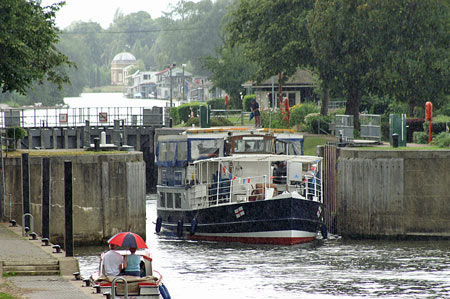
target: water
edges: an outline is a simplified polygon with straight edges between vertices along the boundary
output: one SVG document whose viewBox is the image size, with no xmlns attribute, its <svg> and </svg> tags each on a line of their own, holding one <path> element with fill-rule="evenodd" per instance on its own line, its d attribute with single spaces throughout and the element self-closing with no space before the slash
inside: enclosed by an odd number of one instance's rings
<svg viewBox="0 0 450 299">
<path fill-rule="evenodd" d="M 154 224 L 156 217 L 156 201 L 147 199 L 147 243 L 152 252 L 154 260 L 154 268 L 163 274 L 163 280 L 174 298 L 310 298 L 450 298 L 450 241 L 351 241 L 334 238 L 305 246 L 286 246 L 231 244 L 204 242 L 180 241 L 160 238 L 154 234 Z M 77 248 L 76 253 L 79 260 L 82 276 L 87 277 L 98 267 L 98 253 L 107 249 L 103 247 Z"/>
<path fill-rule="evenodd" d="M 450 298 L 450 241 L 351 241 L 334 238 L 306 246 L 281 246 L 230 244 L 202 242 L 179 241 L 160 238 L 153 233 L 156 216 L 155 200 L 147 200 L 147 243 L 152 252 L 154 260 L 154 268 L 163 274 L 163 280 L 174 299 L 185 298 L 231 298 L 235 299 L 248 298 L 422 298 Z M 79 98 L 66 98 L 65 102 L 72 107 L 115 107 L 148 106 L 148 100 L 126 99 L 119 94 L 84 94 Z M 100 252 L 107 249 L 106 245 L 101 247 L 74 248 L 80 263 L 82 277 L 88 277 L 98 266 Z M 159 106 L 151 101 L 150 106 Z"/>
</svg>

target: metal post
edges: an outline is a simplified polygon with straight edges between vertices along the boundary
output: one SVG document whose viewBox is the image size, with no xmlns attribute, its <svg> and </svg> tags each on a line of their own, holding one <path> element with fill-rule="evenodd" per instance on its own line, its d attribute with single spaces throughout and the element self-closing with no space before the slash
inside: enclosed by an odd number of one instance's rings
<svg viewBox="0 0 450 299">
<path fill-rule="evenodd" d="M 182 99 L 184 103 L 185 100 L 185 75 L 184 71 L 186 64 L 182 64 L 182 77 L 183 75 L 182 84 L 182 97 L 183 97 Z"/>
<path fill-rule="evenodd" d="M 73 257 L 73 214 L 72 191 L 72 161 L 64 161 L 64 187 L 65 209 L 65 245 L 66 257 Z"/>
<path fill-rule="evenodd" d="M 170 66 L 169 74 L 170 78 L 170 109 L 172 108 L 172 104 L 173 100 L 172 95 L 173 97 L 172 92 L 172 87 L 173 89 L 172 83 L 173 85 L 172 80 L 173 82 L 172 77 L 172 66 Z"/>
<path fill-rule="evenodd" d="M 4 216 L 6 214 L 6 209 L 5 205 L 6 201 L 6 194 L 5 175 L 5 165 L 3 155 L 3 137 L 0 137 L 0 141 L 1 157 L 2 178 L 2 192 L 3 204 L 5 211 L 2 215 L 1 210 L 2 212 L 1 205 L 1 201 L 0 204 L 0 218 Z"/>
<path fill-rule="evenodd" d="M 42 212 L 41 210 L 42 216 L 42 238 L 49 238 L 49 224 L 50 204 L 49 206 L 50 200 L 50 191 L 49 193 L 50 187 L 50 158 L 43 158 L 42 161 Z"/>
<path fill-rule="evenodd" d="M 22 187 L 23 201 L 22 199 L 23 205 L 23 214 L 31 213 L 30 212 L 30 207 L 29 186 L 29 155 L 28 153 L 24 153 L 23 155 L 22 153 Z M 22 225 L 23 226 L 29 227 L 29 220 L 28 222 L 26 218 L 25 221 Z"/>
</svg>

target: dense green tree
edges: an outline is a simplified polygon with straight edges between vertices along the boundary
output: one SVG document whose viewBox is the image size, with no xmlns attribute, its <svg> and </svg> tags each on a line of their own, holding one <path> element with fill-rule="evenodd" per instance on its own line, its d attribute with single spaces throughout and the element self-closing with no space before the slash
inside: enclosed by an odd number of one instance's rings
<svg viewBox="0 0 450 299">
<path fill-rule="evenodd" d="M 317 0 L 314 7 L 309 16 L 308 25 L 311 41 L 312 48 L 314 52 L 315 64 L 322 79 L 329 87 L 340 88 L 347 97 L 346 114 L 354 116 L 356 126 L 358 122 L 359 112 L 359 107 L 362 97 L 368 89 L 365 83 L 364 78 L 371 68 L 372 63 L 367 58 L 367 50 L 372 42 L 367 33 L 367 27 L 371 25 L 367 23 L 367 10 L 364 9 L 365 0 L 352 0 L 348 1 L 332 0 Z"/>
<path fill-rule="evenodd" d="M 308 32 L 306 26 L 306 16 L 313 7 L 314 0 L 281 0 L 277 1 L 267 0 L 240 0 L 230 14 L 230 21 L 227 27 L 229 41 L 231 45 L 242 45 L 246 56 L 258 65 L 254 78 L 258 81 L 264 80 L 274 75 L 283 74 L 281 78 L 282 82 L 295 72 L 299 66 L 305 67 L 312 64 L 312 53 L 310 49 Z"/>
<path fill-rule="evenodd" d="M 450 92 L 450 1 L 444 0 L 399 0 L 395 1 L 383 0 L 366 1 L 366 3 L 361 9 L 367 11 L 368 35 L 371 41 L 367 54 L 367 60 L 374 63 L 366 78 L 370 91 L 381 96 L 388 96 L 409 105 L 408 115 L 413 116 L 414 108 L 418 106 L 423 108 L 426 101 L 432 100 L 434 104 L 440 105 L 438 100 Z"/>
<path fill-rule="evenodd" d="M 256 69 L 256 66 L 246 59 L 243 54 L 241 48 L 237 47 L 232 48 L 230 47 L 223 47 L 219 49 L 216 57 L 211 56 L 204 59 L 204 64 L 211 72 L 210 80 L 213 82 L 215 87 L 225 90 L 230 96 L 231 106 L 236 109 L 242 109 L 242 101 L 239 93 L 243 91 L 242 85 L 245 81 L 249 80 Z"/>
<path fill-rule="evenodd" d="M 48 80 L 55 83 L 58 87 L 62 87 L 64 83 L 69 83 L 69 78 L 59 66 L 73 65 L 63 53 L 58 50 L 55 46 L 59 39 L 59 31 L 56 27 L 54 22 L 55 14 L 64 3 L 55 4 L 47 7 L 40 7 L 40 1 L 26 0 L 2 0 L 0 3 L 0 86 L 3 92 L 14 91 L 25 94 L 34 81 L 41 81 Z"/>
<path fill-rule="evenodd" d="M 449 1 L 433 0 L 401 0 L 397 1 L 381 0 L 354 0 L 350 1 L 330 0 L 317 0 L 315 6 L 308 19 L 308 26 L 317 67 L 322 78 L 335 88 L 341 90 L 347 97 L 346 114 L 354 115 L 357 124 L 361 99 L 364 94 L 374 94 L 409 104 L 409 114 L 412 115 L 416 105 L 422 106 L 426 100 L 438 98 L 444 93 L 448 93 L 450 64 L 448 57 L 450 56 L 448 42 L 450 35 L 449 24 L 450 18 Z"/>
</svg>

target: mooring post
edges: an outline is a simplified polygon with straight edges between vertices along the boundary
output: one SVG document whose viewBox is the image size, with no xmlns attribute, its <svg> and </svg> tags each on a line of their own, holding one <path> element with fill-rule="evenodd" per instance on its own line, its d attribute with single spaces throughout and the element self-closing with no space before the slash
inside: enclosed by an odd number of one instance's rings
<svg viewBox="0 0 450 299">
<path fill-rule="evenodd" d="M 72 161 L 64 161 L 64 187 L 65 209 L 65 245 L 66 257 L 73 257 L 73 216 L 72 193 Z"/>
<path fill-rule="evenodd" d="M 29 181 L 30 183 L 29 174 L 29 154 L 27 153 L 23 153 L 21 157 L 22 167 L 22 186 L 23 202 L 22 200 L 23 206 L 23 214 L 29 214 L 30 212 L 30 208 L 29 187 Z M 24 218 L 24 223 L 22 223 L 23 228 L 24 227 L 30 227 L 30 221 L 28 217 Z"/>
<path fill-rule="evenodd" d="M 50 176 L 50 158 L 43 158 L 42 161 L 42 212 L 41 210 L 42 216 L 42 238 L 49 238 L 49 225 L 50 207 L 49 202 L 50 194 L 49 190 Z"/>
</svg>

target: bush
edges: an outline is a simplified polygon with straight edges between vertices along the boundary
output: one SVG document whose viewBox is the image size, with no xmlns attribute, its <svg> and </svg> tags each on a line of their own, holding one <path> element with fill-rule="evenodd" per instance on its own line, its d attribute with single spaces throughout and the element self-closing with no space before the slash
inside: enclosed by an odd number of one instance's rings
<svg viewBox="0 0 450 299">
<path fill-rule="evenodd" d="M 8 128 L 7 131 L 7 138 L 11 140 L 15 140 L 13 142 L 9 141 L 8 142 L 8 148 L 13 149 L 11 148 L 15 148 L 16 142 L 19 140 L 24 138 L 27 134 L 26 130 L 24 128 L 18 127 L 14 127 L 12 128 Z"/>
<path fill-rule="evenodd" d="M 229 120 L 225 118 L 221 117 L 214 117 L 210 119 L 210 123 L 211 127 L 218 127 L 229 126 L 233 126 L 233 123 Z M 193 117 L 195 118 L 191 118 L 185 123 L 186 127 L 190 127 L 193 125 L 197 127 L 200 127 L 200 121 L 199 117 Z"/>
<path fill-rule="evenodd" d="M 307 115 L 305 118 L 305 124 L 306 122 L 305 130 L 310 133 L 319 134 L 321 134 L 325 132 L 329 132 L 329 125 L 333 117 L 329 116 L 325 116 L 321 115 L 318 113 L 314 113 Z"/>
<path fill-rule="evenodd" d="M 442 133 L 440 132 L 445 132 L 447 128 L 447 123 L 450 123 L 450 117 L 448 116 L 436 116 L 438 117 L 434 117 L 432 121 L 432 134 L 435 135 Z M 428 132 L 429 130 L 429 121 L 425 121 L 423 125 L 423 128 L 425 132 Z"/>
<path fill-rule="evenodd" d="M 446 132 L 443 132 L 433 138 L 431 143 L 434 145 L 436 145 L 443 148 L 444 147 L 449 147 L 450 145 L 450 134 Z M 428 139 L 427 140 L 428 142 Z"/>
<path fill-rule="evenodd" d="M 20 127 L 15 127 L 11 128 L 8 128 L 7 131 L 7 138 L 18 140 L 22 139 L 25 137 L 27 133 L 25 129 Z"/>
<path fill-rule="evenodd" d="M 261 121 L 262 127 L 267 128 L 280 128 L 284 129 L 289 128 L 288 124 L 286 121 L 282 121 L 284 114 L 282 114 L 280 110 L 273 112 L 269 110 L 265 110 L 261 111 Z"/>
<path fill-rule="evenodd" d="M 413 132 L 413 142 L 419 144 L 427 144 L 428 142 L 428 134 L 425 132 Z"/>
<path fill-rule="evenodd" d="M 251 111 L 250 109 L 250 105 L 251 99 L 256 99 L 256 95 L 254 94 L 248 94 L 250 95 L 246 95 L 243 100 L 243 107 L 244 111 Z"/>
<path fill-rule="evenodd" d="M 171 108 L 170 115 L 173 119 L 175 125 L 180 123 L 185 122 L 185 123 L 189 121 L 191 113 L 191 109 L 190 109 L 192 106 L 192 110 L 195 117 L 200 114 L 199 109 L 199 107 L 207 104 L 197 102 L 194 102 L 190 103 L 186 103 L 174 108 Z"/>
<path fill-rule="evenodd" d="M 215 118 L 211 118 L 210 123 L 211 123 L 211 127 L 224 126 L 231 126 L 235 125 L 228 119 L 223 117 L 213 117 Z"/>
<path fill-rule="evenodd" d="M 413 133 L 416 132 L 422 132 L 423 130 L 424 121 L 426 121 L 422 118 L 415 118 L 413 119 L 408 119 L 406 120 L 407 130 L 407 142 L 413 142 Z"/>
<path fill-rule="evenodd" d="M 222 110 L 226 109 L 225 103 L 225 99 L 223 98 L 217 98 L 207 101 L 207 105 L 208 105 L 212 108 L 210 109 L 215 109 Z"/>
<path fill-rule="evenodd" d="M 305 118 L 308 114 L 321 112 L 320 111 L 320 107 L 314 104 L 308 103 L 304 103 L 306 104 L 297 104 L 290 108 L 290 125 L 300 125 L 300 124 L 305 122 Z"/>
</svg>

